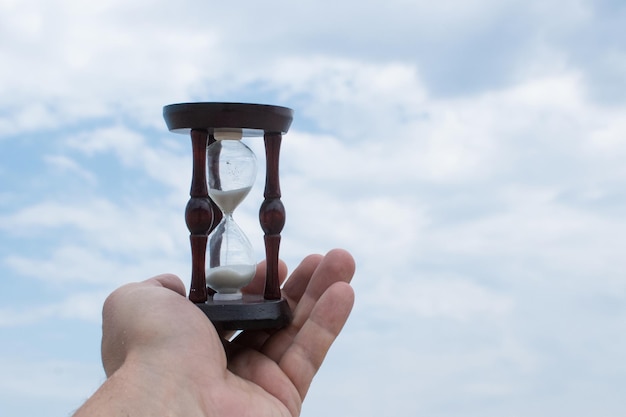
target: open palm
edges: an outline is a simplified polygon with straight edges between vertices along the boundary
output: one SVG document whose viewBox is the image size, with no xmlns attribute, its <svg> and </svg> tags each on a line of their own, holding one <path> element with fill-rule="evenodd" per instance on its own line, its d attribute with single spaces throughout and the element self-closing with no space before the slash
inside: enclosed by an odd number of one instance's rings
<svg viewBox="0 0 626 417">
<path fill-rule="evenodd" d="M 110 381 L 121 375 L 137 384 L 145 384 L 152 400 L 169 409 L 168 415 L 177 415 L 176 411 L 208 416 L 297 416 L 313 377 L 321 365 L 325 356 L 347 319 L 355 298 L 349 283 L 354 273 L 354 262 L 350 254 L 342 250 L 333 250 L 325 256 L 311 254 L 295 269 L 283 287 L 283 295 L 288 301 L 293 312 L 293 322 L 285 328 L 277 331 L 244 331 L 228 342 L 229 334 L 219 334 L 201 311 L 184 297 L 184 284 L 174 275 L 162 275 L 140 283 L 127 285 L 115 291 L 106 301 L 103 312 L 103 333 L 102 352 L 104 368 Z M 264 281 L 264 269 L 261 264 L 254 280 L 245 291 L 260 292 Z M 281 282 L 286 278 L 286 266 L 280 265 Z"/>
</svg>

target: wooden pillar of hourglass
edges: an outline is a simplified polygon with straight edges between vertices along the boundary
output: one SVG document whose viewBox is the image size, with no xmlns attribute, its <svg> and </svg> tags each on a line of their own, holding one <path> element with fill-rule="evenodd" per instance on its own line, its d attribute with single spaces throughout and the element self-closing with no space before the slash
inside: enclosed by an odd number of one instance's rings
<svg viewBox="0 0 626 417">
<path fill-rule="evenodd" d="M 279 154 L 282 137 L 289 129 L 293 116 L 293 110 L 283 107 L 257 104 L 200 102 L 173 104 L 163 107 L 163 114 L 168 130 L 179 133 L 191 133 L 193 161 L 190 198 L 185 211 L 185 220 L 190 233 L 192 272 L 189 299 L 201 309 L 218 329 L 233 330 L 276 328 L 284 327 L 291 321 L 291 313 L 287 301 L 281 297 L 278 273 L 279 251 L 282 230 L 285 222 L 285 211 L 281 199 L 279 180 Z M 206 147 L 215 141 L 214 133 L 216 129 L 241 130 L 243 136 L 262 136 L 265 142 L 266 162 L 266 175 L 264 199 L 259 212 L 260 223 L 263 230 L 266 256 L 266 280 L 263 294 L 246 294 L 238 301 L 213 301 L 213 291 L 206 285 L 206 252 L 208 235 L 222 219 L 222 212 L 209 197 L 207 183 Z"/>
</svg>

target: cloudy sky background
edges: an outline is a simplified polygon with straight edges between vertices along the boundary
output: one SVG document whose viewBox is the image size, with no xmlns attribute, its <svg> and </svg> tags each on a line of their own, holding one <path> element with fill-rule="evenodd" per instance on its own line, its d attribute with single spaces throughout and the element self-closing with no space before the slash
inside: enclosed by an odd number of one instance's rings
<svg viewBox="0 0 626 417">
<path fill-rule="evenodd" d="M 321 1 L 156 1 L 0 0 L 0 414 L 4 416 L 67 416 L 104 381 L 99 356 L 101 303 L 118 285 L 170 271 L 189 281 L 189 248 L 183 214 L 189 191 L 191 155 L 189 138 L 166 131 L 161 106 L 183 101 L 240 101 L 291 106 L 297 113 L 281 152 L 281 185 L 287 216 L 281 254 L 292 270 L 305 255 L 341 246 L 351 251 L 357 260 L 355 311 L 310 391 L 302 415 L 392 416 L 622 416 L 626 407 L 626 193 L 626 4 L 620 0 Z M 255 188 L 235 216 L 263 256 L 257 214 L 262 197 L 262 172 Z M 262 159 L 262 142 L 247 141 Z"/>
</svg>

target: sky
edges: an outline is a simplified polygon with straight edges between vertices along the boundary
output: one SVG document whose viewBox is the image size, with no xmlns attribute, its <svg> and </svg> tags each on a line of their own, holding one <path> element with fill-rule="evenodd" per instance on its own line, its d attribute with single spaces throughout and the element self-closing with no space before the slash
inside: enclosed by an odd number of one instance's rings
<svg viewBox="0 0 626 417">
<path fill-rule="evenodd" d="M 0 416 L 69 416 L 104 380 L 99 354 L 102 301 L 117 286 L 171 271 L 189 283 L 190 259 L 184 216 L 191 176 L 191 147 L 189 137 L 168 132 L 162 117 L 163 105 L 193 101 L 222 101 L 273 104 L 294 108 L 295 118 L 281 148 L 281 188 L 287 213 L 280 255 L 292 270 L 304 256 L 340 247 L 351 251 L 356 261 L 356 303 L 350 319 L 312 385 L 301 415 L 470 417 L 623 416 L 626 403 L 626 173 L 626 3 L 620 0 L 391 0 L 202 2 L 195 0 L 159 1 L 0 0 Z M 262 259 L 262 234 L 257 218 L 265 175 L 260 172 L 254 189 L 234 215 Z M 263 159 L 262 141 L 252 138 L 245 141 Z"/>
</svg>

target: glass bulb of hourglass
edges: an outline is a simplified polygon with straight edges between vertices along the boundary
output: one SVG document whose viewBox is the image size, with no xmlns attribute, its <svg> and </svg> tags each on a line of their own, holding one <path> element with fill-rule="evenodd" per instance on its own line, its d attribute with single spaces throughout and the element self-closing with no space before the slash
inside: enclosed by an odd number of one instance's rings
<svg viewBox="0 0 626 417">
<path fill-rule="evenodd" d="M 222 211 L 224 215 L 221 221 L 209 236 L 209 267 L 206 272 L 207 285 L 216 291 L 213 300 L 236 300 L 241 298 L 241 288 L 249 283 L 254 276 L 256 268 L 253 247 L 246 236 L 233 219 L 233 212 L 250 191 L 256 176 L 256 158 L 253 152 L 242 142 L 240 133 L 230 131 L 228 132 L 215 132 L 216 141 L 207 148 L 207 154 L 209 181 L 209 195 Z"/>
</svg>

